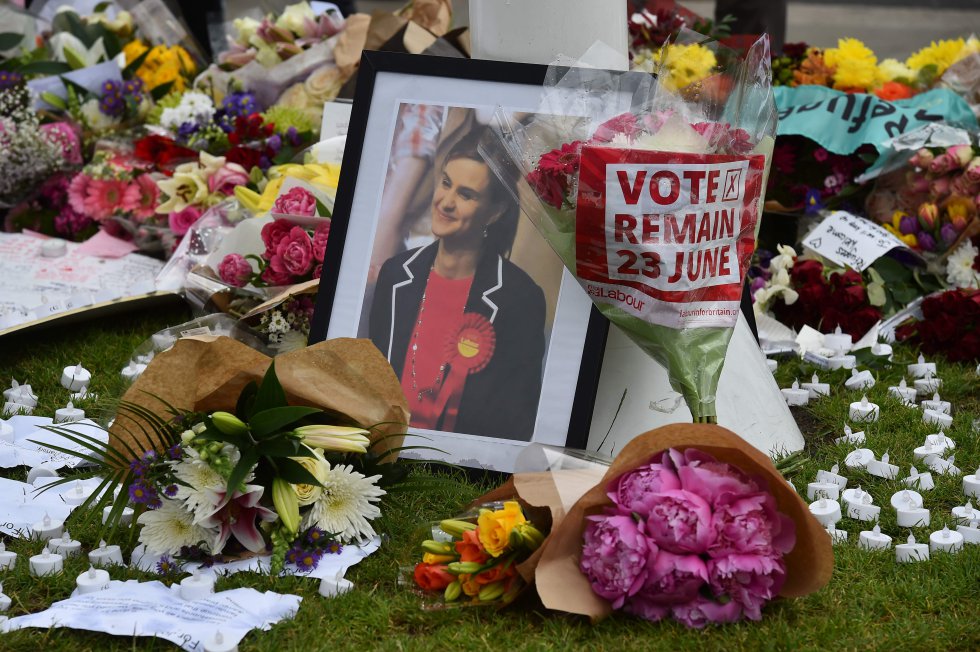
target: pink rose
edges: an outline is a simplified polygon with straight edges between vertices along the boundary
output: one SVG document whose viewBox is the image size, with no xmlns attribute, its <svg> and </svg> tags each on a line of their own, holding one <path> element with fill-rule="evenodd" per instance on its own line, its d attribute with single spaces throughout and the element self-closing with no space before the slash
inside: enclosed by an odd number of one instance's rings
<svg viewBox="0 0 980 652">
<path fill-rule="evenodd" d="M 703 497 L 710 503 L 714 504 L 722 494 L 728 492 L 740 495 L 757 492 L 761 489 L 756 482 L 739 469 L 729 464 L 717 461 L 713 456 L 695 449 L 688 449 L 682 454 L 672 448 L 669 453 L 675 465 L 683 489 Z"/>
<path fill-rule="evenodd" d="M 233 194 L 236 186 L 248 184 L 249 176 L 247 172 L 241 165 L 234 163 L 226 163 L 208 178 L 208 185 L 210 193 L 219 193 L 229 196 Z"/>
<path fill-rule="evenodd" d="M 265 224 L 261 230 L 261 238 L 266 248 L 265 257 L 268 258 L 275 254 L 279 244 L 290 232 L 293 227 L 291 223 L 285 220 L 276 219 L 272 222 Z"/>
<path fill-rule="evenodd" d="M 312 274 L 312 279 L 320 279 L 321 277 L 323 265 L 318 263 L 314 268 Z"/>
<path fill-rule="evenodd" d="M 326 220 L 318 225 L 314 233 L 312 243 L 314 259 L 322 264 L 324 259 L 326 247 L 330 230 L 330 221 Z"/>
<path fill-rule="evenodd" d="M 912 156 L 909 162 L 912 166 L 919 168 L 925 168 L 930 166 L 935 159 L 935 155 L 929 149 L 921 148 Z"/>
<path fill-rule="evenodd" d="M 786 566 L 781 559 L 760 555 L 737 554 L 711 560 L 707 564 L 710 585 L 716 597 L 725 598 L 739 605 L 744 611 L 745 616 L 756 621 L 761 619 L 761 607 L 767 602 L 777 596 L 785 581 Z"/>
<path fill-rule="evenodd" d="M 649 510 L 646 520 L 646 533 L 661 549 L 680 554 L 692 553 L 697 554 L 705 552 L 712 542 L 711 508 L 706 500 L 693 492 L 682 490 L 670 490 L 648 496 L 645 503 Z"/>
<path fill-rule="evenodd" d="M 736 622 L 740 619 L 742 612 L 741 605 L 733 601 L 723 604 L 703 596 L 699 596 L 687 604 L 672 607 L 672 616 L 679 622 L 690 628 L 700 629 L 709 624 L 719 624 Z"/>
<path fill-rule="evenodd" d="M 761 492 L 755 494 L 738 496 L 730 493 L 724 494 L 715 504 L 715 511 L 713 515 L 713 527 L 717 537 L 708 552 L 713 558 L 732 554 L 752 554 L 773 555 L 777 553 L 788 553 L 795 545 L 795 524 L 789 517 L 778 512 L 773 495 Z"/>
<path fill-rule="evenodd" d="M 697 596 L 701 588 L 708 580 L 708 574 L 705 562 L 695 555 L 677 555 L 661 550 L 655 557 L 651 556 L 648 566 L 647 579 L 641 591 L 630 600 L 644 600 L 654 604 L 665 606 L 677 605 L 691 601 Z"/>
<path fill-rule="evenodd" d="M 292 285 L 293 277 L 289 274 L 276 272 L 271 266 L 267 266 L 263 271 L 260 277 L 267 285 L 274 286 Z"/>
<path fill-rule="evenodd" d="M 251 265 L 244 257 L 236 253 L 226 255 L 219 265 L 218 272 L 222 281 L 235 287 L 242 287 L 246 285 L 250 279 L 253 273 Z"/>
<path fill-rule="evenodd" d="M 612 602 L 613 609 L 619 609 L 627 597 L 634 595 L 642 588 L 647 576 L 647 559 L 649 554 L 656 552 L 631 516 L 619 515 L 599 515 L 588 517 L 579 569 L 588 577 L 594 593 Z"/>
<path fill-rule="evenodd" d="M 278 197 L 275 202 L 272 211 L 281 214 L 300 216 L 316 216 L 316 200 L 313 194 L 301 187 L 296 186 Z"/>
<path fill-rule="evenodd" d="M 672 469 L 658 463 L 651 463 L 639 467 L 621 476 L 610 485 L 608 495 L 616 504 L 632 512 L 636 512 L 643 516 L 647 515 L 649 510 L 644 501 L 651 494 L 669 490 L 676 490 L 681 488 L 680 481 Z"/>
<path fill-rule="evenodd" d="M 171 230 L 176 236 L 182 236 L 187 233 L 188 229 L 199 219 L 202 213 L 200 209 L 192 205 L 188 205 L 183 210 L 169 213 L 168 218 L 168 223 Z"/>
<path fill-rule="evenodd" d="M 280 241 L 276 249 L 276 253 L 269 258 L 269 266 L 278 274 L 286 274 L 296 276 L 303 276 L 311 270 L 313 263 L 313 251 L 311 238 L 305 229 L 296 226 Z"/>
<path fill-rule="evenodd" d="M 965 168 L 964 175 L 969 182 L 974 183 L 980 182 L 980 156 L 975 156 Z"/>
</svg>

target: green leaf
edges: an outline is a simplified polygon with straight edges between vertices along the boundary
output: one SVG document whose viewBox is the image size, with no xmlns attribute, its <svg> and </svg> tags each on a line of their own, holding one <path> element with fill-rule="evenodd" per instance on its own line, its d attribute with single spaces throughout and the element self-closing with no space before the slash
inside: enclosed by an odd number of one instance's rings
<svg viewBox="0 0 980 652">
<path fill-rule="evenodd" d="M 151 96 L 154 101 L 158 101 L 167 95 L 170 91 L 175 82 L 171 81 L 157 86 L 151 90 Z"/>
<path fill-rule="evenodd" d="M 258 460 L 259 455 L 256 449 L 252 448 L 250 449 L 245 449 L 241 451 L 241 458 L 232 471 L 228 479 L 228 490 L 233 492 L 239 489 L 244 479 Z"/>
<path fill-rule="evenodd" d="M 107 1 L 105 2 L 101 2 L 97 4 L 94 8 L 93 13 L 104 13 L 108 8 L 112 6 L 112 2 Z"/>
<path fill-rule="evenodd" d="M 247 422 L 252 411 L 252 409 L 258 389 L 258 384 L 251 380 L 242 390 L 237 401 L 235 411 L 235 415 L 242 420 Z"/>
<path fill-rule="evenodd" d="M 63 111 L 67 109 L 67 103 L 64 99 L 57 95 L 48 91 L 45 91 L 40 94 L 40 98 L 45 102 L 58 109 Z"/>
<path fill-rule="evenodd" d="M 248 421 L 250 422 L 255 415 L 265 410 L 278 407 L 286 406 L 287 404 L 285 393 L 276 375 L 273 361 L 270 365 L 259 387 Z"/>
<path fill-rule="evenodd" d="M 0 34 L 0 50 L 10 50 L 20 45 L 24 38 L 23 34 L 12 32 L 4 32 Z"/>
<path fill-rule="evenodd" d="M 147 58 L 151 50 L 149 48 L 125 67 L 122 72 L 122 76 L 126 79 L 132 79 L 135 75 L 137 70 L 140 68 Z"/>
<path fill-rule="evenodd" d="M 323 202 L 319 199 L 315 197 L 317 215 L 321 217 L 332 218 L 332 213 Z"/>
<path fill-rule="evenodd" d="M 278 476 L 284 480 L 293 484 L 308 484 L 316 486 L 323 486 L 308 470 L 299 463 L 286 457 L 276 461 L 276 465 L 278 468 Z"/>
<path fill-rule="evenodd" d="M 299 441 L 289 437 L 281 437 L 270 440 L 263 441 L 259 446 L 260 453 L 267 458 L 292 457 L 308 457 L 313 455 L 309 448 L 301 444 Z"/>
<path fill-rule="evenodd" d="M 271 408 L 255 413 L 249 421 L 250 430 L 256 438 L 262 438 L 277 432 L 309 415 L 321 413 L 323 411 L 317 408 L 290 406 Z"/>
<path fill-rule="evenodd" d="M 54 61 L 38 61 L 26 64 L 16 70 L 23 75 L 44 75 L 49 76 L 65 74 L 72 71 L 72 67 L 66 63 Z"/>
</svg>

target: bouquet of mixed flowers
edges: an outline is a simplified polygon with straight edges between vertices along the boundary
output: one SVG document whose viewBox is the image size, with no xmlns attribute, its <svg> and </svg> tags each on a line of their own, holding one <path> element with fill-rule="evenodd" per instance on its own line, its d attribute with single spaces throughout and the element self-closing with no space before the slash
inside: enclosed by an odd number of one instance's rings
<svg viewBox="0 0 980 652">
<path fill-rule="evenodd" d="M 946 280 L 951 288 L 976 289 L 980 288 L 980 234 L 970 239 L 965 240 L 947 257 L 946 270 Z"/>
<path fill-rule="evenodd" d="M 217 269 L 222 281 L 234 287 L 242 287 L 250 284 L 257 287 L 294 285 L 308 280 L 320 278 L 330 226 L 329 219 L 321 220 L 313 227 L 299 225 L 290 219 L 278 218 L 262 226 L 261 235 L 265 250 L 259 255 L 243 256 L 237 253 L 226 254 Z M 250 260 L 258 267 L 254 271 Z"/>
<path fill-rule="evenodd" d="M 228 37 L 229 49 L 219 55 L 218 62 L 225 70 L 236 70 L 255 60 L 265 67 L 272 67 L 300 54 L 305 50 L 340 32 L 344 26 L 343 17 L 331 9 L 317 15 L 306 1 L 286 6 L 279 16 L 268 15 L 260 21 L 248 17 L 235 19 L 233 23 L 236 34 Z"/>
<path fill-rule="evenodd" d="M 261 381 L 246 383 L 234 403 L 234 411 L 181 409 L 159 396 L 158 412 L 124 398 L 119 415 L 127 428 L 138 427 L 144 435 L 137 441 L 152 447 L 139 454 L 127 440 L 112 436 L 107 444 L 56 425 L 52 430 L 93 452 L 85 455 L 107 479 L 91 503 L 111 495 L 112 484 L 124 488 L 109 514 L 109 527 L 115 527 L 123 508 L 129 504 L 136 512 L 140 542 L 155 553 L 196 558 L 271 553 L 273 573 L 290 562 L 303 571 L 315 566 L 324 553 L 338 552 L 341 544 L 358 544 L 376 536 L 371 522 L 382 514 L 378 504 L 387 486 L 406 474 L 391 461 L 397 452 L 380 426 L 365 429 L 352 424 L 346 416 L 325 409 L 292 404 L 271 363 Z M 175 359 L 189 350 L 178 345 L 168 353 L 157 355 L 138 383 L 149 386 L 167 364 L 181 366 Z M 363 356 L 365 351 L 348 347 L 350 356 Z M 374 383 L 391 383 L 391 379 L 379 376 Z M 279 365 L 289 373 L 289 363 Z M 244 355 L 235 348 L 231 354 Z M 248 354 L 249 363 L 257 354 Z"/>
<path fill-rule="evenodd" d="M 122 51 L 128 68 L 151 91 L 166 92 L 170 90 L 183 91 L 195 75 L 197 68 L 194 60 L 186 49 L 180 45 L 156 45 L 151 47 L 138 38 L 125 45 Z"/>
<path fill-rule="evenodd" d="M 574 68 L 554 73 L 558 80 L 546 93 L 537 117 L 528 124 L 514 124 L 498 114 L 497 134 L 537 201 L 526 207 L 529 216 L 606 317 L 623 329 L 644 351 L 667 367 L 672 386 L 683 395 L 695 421 L 715 421 L 715 396 L 718 379 L 739 310 L 742 282 L 754 245 L 764 182 L 775 124 L 775 109 L 769 84 L 767 40 L 761 38 L 741 61 L 733 56 L 714 57 L 710 77 L 681 79 L 662 71 L 657 79 L 643 73 L 612 73 Z M 612 101 L 581 109 L 592 114 L 584 119 L 552 117 L 575 91 L 598 99 L 632 95 L 632 112 L 609 116 Z M 540 145 L 556 136 L 561 140 L 553 150 Z"/>
<path fill-rule="evenodd" d="M 854 180 L 866 170 L 878 155 L 871 145 L 863 145 L 853 153 L 845 155 L 833 153 L 808 138 L 801 136 L 780 136 L 776 141 L 772 157 L 772 167 L 775 174 L 769 175 L 766 193 L 766 209 L 778 212 L 792 212 L 801 211 L 809 215 L 828 208 L 848 208 L 852 206 L 861 206 L 863 197 L 871 187 L 863 188 Z"/>
<path fill-rule="evenodd" d="M 432 529 L 434 537 L 421 543 L 423 558 L 412 570 L 413 583 L 427 596 L 439 596 L 438 605 L 454 604 L 469 605 L 493 603 L 507 605 L 518 596 L 525 584 L 517 570 L 518 565 L 525 562 L 539 547 L 545 536 L 527 517 L 524 509 L 517 500 L 482 504 L 476 512 L 442 521 Z"/>
<path fill-rule="evenodd" d="M 899 325 L 895 330 L 895 340 L 915 343 L 926 355 L 941 354 L 953 362 L 980 362 L 980 291 L 975 287 L 955 289 L 928 296 L 920 305 L 921 318 L 914 317 Z"/>
</svg>

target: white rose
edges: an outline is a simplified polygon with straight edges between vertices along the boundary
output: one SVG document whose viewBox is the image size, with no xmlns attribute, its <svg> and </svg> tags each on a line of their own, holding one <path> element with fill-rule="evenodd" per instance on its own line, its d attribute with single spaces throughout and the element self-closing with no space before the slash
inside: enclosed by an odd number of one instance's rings
<svg viewBox="0 0 980 652">
<path fill-rule="evenodd" d="M 276 26 L 289 30 L 303 37 L 307 36 L 306 29 L 306 25 L 307 21 L 316 21 L 316 16 L 309 4 L 305 1 L 300 3 L 287 6 L 276 22 Z"/>
</svg>

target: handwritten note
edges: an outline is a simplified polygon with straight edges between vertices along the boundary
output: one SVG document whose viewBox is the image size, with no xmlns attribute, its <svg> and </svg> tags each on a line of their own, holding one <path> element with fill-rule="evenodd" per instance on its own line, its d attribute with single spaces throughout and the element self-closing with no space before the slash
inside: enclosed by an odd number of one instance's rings
<svg viewBox="0 0 980 652">
<path fill-rule="evenodd" d="M 187 601 L 180 598 L 177 586 L 168 587 L 159 581 L 141 582 L 113 582 L 107 590 L 72 597 L 55 603 L 47 610 L 10 619 L 0 625 L 0 633 L 31 627 L 66 627 L 129 637 L 138 636 L 153 636 L 167 640 L 190 652 L 201 652 L 206 642 L 213 640 L 216 631 L 220 630 L 226 643 L 237 644 L 253 628 L 265 630 L 282 620 L 293 617 L 299 608 L 302 598 L 296 595 L 267 592 L 263 593 L 251 588 L 242 588 L 219 592 L 207 599 Z"/>
<path fill-rule="evenodd" d="M 867 219 L 856 216 L 844 211 L 836 211 L 821 222 L 802 242 L 805 247 L 835 263 L 863 272 L 876 260 L 896 247 L 906 248 L 903 242 L 879 225 Z"/>
<path fill-rule="evenodd" d="M 63 494 L 74 490 L 77 485 L 86 498 L 97 489 L 102 480 L 101 478 L 92 478 L 52 488 L 41 493 L 37 492 L 47 483 L 58 480 L 55 478 L 45 478 L 33 485 L 0 477 L 0 533 L 19 538 L 28 538 L 31 534 L 31 527 L 42 520 L 45 514 L 56 520 L 65 521 L 76 507 L 65 502 Z"/>
<path fill-rule="evenodd" d="M 43 428 L 52 425 L 52 418 L 17 415 L 12 417 L 8 422 L 14 429 L 14 442 L 0 442 L 0 468 L 8 468 L 22 465 L 32 467 L 44 464 L 56 469 L 66 467 L 75 468 L 85 463 L 82 458 L 52 449 L 51 445 L 82 453 L 89 453 L 88 449 L 60 435 Z M 103 442 L 108 441 L 108 433 L 94 422 L 87 419 L 83 421 L 58 425 L 68 431 L 97 439 Z"/>
</svg>

